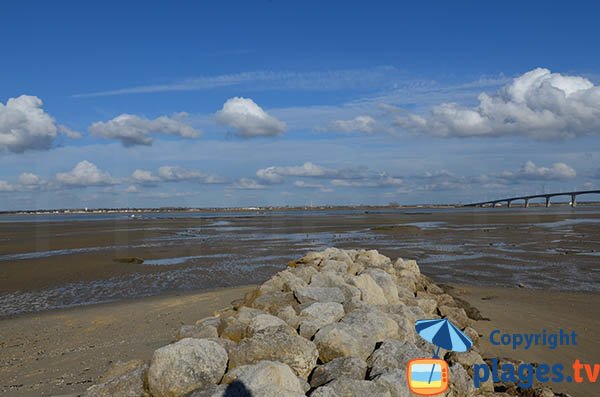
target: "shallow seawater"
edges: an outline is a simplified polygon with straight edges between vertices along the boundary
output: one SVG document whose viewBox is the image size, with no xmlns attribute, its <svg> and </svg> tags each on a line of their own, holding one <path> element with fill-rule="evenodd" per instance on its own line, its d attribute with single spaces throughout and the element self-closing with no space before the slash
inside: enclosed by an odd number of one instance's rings
<svg viewBox="0 0 600 397">
<path fill-rule="evenodd" d="M 112 261 L 112 251 L 125 250 L 132 256 L 144 251 L 144 262 L 138 270 L 101 280 L 68 283 L 36 291 L 22 291 L 0 294 L 0 316 L 157 295 L 169 292 L 194 291 L 262 282 L 286 267 L 286 263 L 307 253 L 329 247 L 376 249 L 393 259 L 399 257 L 417 259 L 423 273 L 441 282 L 487 285 L 514 286 L 520 283 L 536 288 L 578 291 L 600 291 L 600 267 L 597 248 L 600 237 L 600 218 L 575 217 L 569 212 L 567 218 L 562 220 L 503 223 L 499 220 L 470 222 L 463 219 L 455 224 L 451 219 L 439 220 L 437 212 L 433 218 L 392 220 L 384 225 L 409 225 L 422 229 L 419 233 L 377 229 L 378 222 L 370 214 L 358 213 L 341 214 L 336 220 L 312 224 L 290 216 L 284 223 L 277 220 L 257 221 L 260 216 L 213 219 L 205 223 L 184 223 L 176 228 L 154 226 L 146 228 L 137 225 L 129 229 L 120 225 L 117 230 L 153 231 L 150 235 L 124 244 L 97 245 L 81 248 L 46 250 L 0 254 L 0 263 L 17 263 L 55 257 L 58 262 L 66 256 L 102 256 Z M 572 232 L 573 226 L 584 225 L 593 230 Z"/>
</svg>

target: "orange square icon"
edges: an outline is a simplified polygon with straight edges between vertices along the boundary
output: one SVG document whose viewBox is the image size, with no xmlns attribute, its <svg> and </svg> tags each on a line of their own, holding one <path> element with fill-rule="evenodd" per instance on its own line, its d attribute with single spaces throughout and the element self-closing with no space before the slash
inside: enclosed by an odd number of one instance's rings
<svg viewBox="0 0 600 397">
<path fill-rule="evenodd" d="M 448 365 L 443 359 L 413 359 L 408 362 L 407 369 L 407 382 L 411 392 L 418 395 L 428 396 L 437 395 L 443 393 L 448 389 L 449 379 L 449 370 Z"/>
</svg>

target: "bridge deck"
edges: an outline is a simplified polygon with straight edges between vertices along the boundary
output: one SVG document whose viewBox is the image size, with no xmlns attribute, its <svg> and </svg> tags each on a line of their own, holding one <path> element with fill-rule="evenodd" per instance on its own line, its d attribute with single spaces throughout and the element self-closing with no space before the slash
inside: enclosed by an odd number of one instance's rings
<svg viewBox="0 0 600 397">
<path fill-rule="evenodd" d="M 473 203 L 464 205 L 464 207 L 481 206 L 491 204 L 497 204 L 502 202 L 506 202 L 510 204 L 513 201 L 520 200 L 524 200 L 528 201 L 532 199 L 539 198 L 544 198 L 548 200 L 552 197 L 561 196 L 576 196 L 584 194 L 600 194 L 600 190 L 587 190 L 585 191 L 575 191 L 567 192 L 549 193 L 533 195 L 521 196 L 500 199 L 481 202 Z"/>
</svg>

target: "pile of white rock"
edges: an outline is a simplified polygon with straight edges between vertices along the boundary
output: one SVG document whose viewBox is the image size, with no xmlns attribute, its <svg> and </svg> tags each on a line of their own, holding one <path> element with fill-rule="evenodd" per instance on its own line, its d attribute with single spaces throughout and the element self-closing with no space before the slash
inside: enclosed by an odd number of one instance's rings
<svg viewBox="0 0 600 397">
<path fill-rule="evenodd" d="M 186 396 L 200 397 L 239 396 L 269 397 L 280 396 L 342 397 L 349 396 L 410 396 L 406 380 L 406 365 L 410 359 L 431 357 L 433 346 L 422 340 L 415 332 L 415 320 L 445 316 L 462 329 L 474 342 L 474 348 L 467 353 L 445 354 L 450 366 L 450 385 L 447 396 L 460 397 L 502 395 L 515 395 L 495 391 L 491 380 L 474 389 L 472 377 L 472 366 L 484 362 L 477 350 L 479 335 L 471 326 L 472 320 L 454 298 L 422 275 L 414 260 L 391 260 L 374 250 L 345 250 L 329 248 L 323 251 L 311 253 L 294 262 L 231 307 L 191 325 L 181 326 L 175 342 L 156 350 L 149 364 L 139 360 L 116 364 L 86 391 L 86 396 L 146 396 L 163 397 Z M 549 389 L 538 389 L 536 396 L 555 396 Z"/>
</svg>

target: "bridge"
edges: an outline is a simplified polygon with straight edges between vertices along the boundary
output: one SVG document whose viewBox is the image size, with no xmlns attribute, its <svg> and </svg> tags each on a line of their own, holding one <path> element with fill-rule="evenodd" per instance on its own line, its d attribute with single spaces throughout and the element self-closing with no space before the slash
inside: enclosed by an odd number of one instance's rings
<svg viewBox="0 0 600 397">
<path fill-rule="evenodd" d="M 529 207 L 529 201 L 538 198 L 544 198 L 546 207 L 550 207 L 551 203 L 550 201 L 552 197 L 563 196 L 571 196 L 570 206 L 575 208 L 576 204 L 576 197 L 585 194 L 600 194 L 600 190 L 588 190 L 586 191 L 577 191 L 554 193 L 541 194 L 506 198 L 463 205 L 465 207 L 479 207 L 490 206 L 495 207 L 499 204 L 506 202 L 509 209 L 511 207 L 513 202 L 519 200 L 523 200 L 525 208 Z"/>
</svg>

